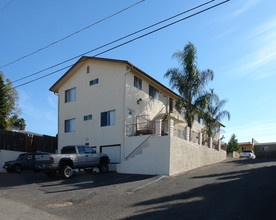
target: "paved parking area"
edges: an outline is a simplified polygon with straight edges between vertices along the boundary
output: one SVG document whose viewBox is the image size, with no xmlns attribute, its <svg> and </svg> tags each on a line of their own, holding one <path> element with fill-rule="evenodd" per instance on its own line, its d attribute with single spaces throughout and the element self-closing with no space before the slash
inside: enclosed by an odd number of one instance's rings
<svg viewBox="0 0 276 220">
<path fill-rule="evenodd" d="M 25 172 L 21 174 L 0 174 L 0 219 L 35 219 L 39 216 L 43 219 L 159 219 L 257 219 L 276 219 L 276 160 L 253 160 L 242 159 L 238 160 L 229 160 L 216 164 L 196 169 L 174 177 L 139 175 L 109 173 L 103 174 L 76 173 L 72 179 L 66 180 L 58 177 L 50 179 L 42 173 Z"/>
</svg>

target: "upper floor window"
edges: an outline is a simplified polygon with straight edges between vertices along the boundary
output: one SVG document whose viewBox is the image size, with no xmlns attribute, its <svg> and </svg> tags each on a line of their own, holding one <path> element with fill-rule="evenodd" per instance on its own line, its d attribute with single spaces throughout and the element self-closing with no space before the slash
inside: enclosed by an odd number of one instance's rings
<svg viewBox="0 0 276 220">
<path fill-rule="evenodd" d="M 76 99 L 76 87 L 74 88 L 70 88 L 72 89 L 65 90 L 65 103 L 75 101 Z"/>
<path fill-rule="evenodd" d="M 92 120 L 92 114 L 84 116 L 84 121 L 91 120 Z"/>
<path fill-rule="evenodd" d="M 153 86 L 149 85 L 149 94 L 150 98 L 151 98 L 156 102 L 160 101 L 159 100 L 159 91 L 155 88 Z"/>
<path fill-rule="evenodd" d="M 134 77 L 134 87 L 138 88 L 138 89 L 142 90 L 142 80 L 139 78 L 135 76 Z"/>
<path fill-rule="evenodd" d="M 174 102 L 172 98 L 170 98 L 169 101 L 169 113 L 173 113 L 174 111 L 174 107 L 173 109 L 174 105 Z"/>
<path fill-rule="evenodd" d="M 97 79 L 91 80 L 89 84 L 90 84 L 90 86 L 97 84 L 98 84 L 99 80 L 98 77 Z"/>
<path fill-rule="evenodd" d="M 198 122 L 202 127 L 203 125 L 203 118 L 198 115 Z"/>
<path fill-rule="evenodd" d="M 116 125 L 115 124 L 115 110 L 110 110 L 112 111 L 102 112 L 101 115 L 101 127 L 108 126 Z"/>
<path fill-rule="evenodd" d="M 72 119 L 65 120 L 64 128 L 64 132 L 66 133 L 70 132 L 74 132 L 76 129 L 76 119 L 74 118 Z"/>
<path fill-rule="evenodd" d="M 87 66 L 87 73 L 90 73 L 90 66 Z"/>
</svg>

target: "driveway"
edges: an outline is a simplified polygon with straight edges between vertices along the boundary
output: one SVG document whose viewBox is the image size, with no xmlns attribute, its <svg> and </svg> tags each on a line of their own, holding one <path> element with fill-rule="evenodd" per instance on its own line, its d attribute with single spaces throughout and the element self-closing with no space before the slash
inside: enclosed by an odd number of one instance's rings
<svg viewBox="0 0 276 220">
<path fill-rule="evenodd" d="M 261 160 L 235 159 L 196 169 L 174 177 L 138 175 L 109 173 L 105 175 L 97 174 L 77 173 L 72 179 L 66 180 L 59 178 L 50 179 L 41 173 L 37 174 L 27 172 L 20 174 L 0 174 L 0 218 L 5 215 L 5 219 L 16 219 L 16 212 L 20 212 L 21 219 L 33 219 L 38 215 L 46 219 L 163 219 L 270 219 L 276 219 L 276 160 Z M 3 204 L 10 204 L 3 209 Z"/>
</svg>

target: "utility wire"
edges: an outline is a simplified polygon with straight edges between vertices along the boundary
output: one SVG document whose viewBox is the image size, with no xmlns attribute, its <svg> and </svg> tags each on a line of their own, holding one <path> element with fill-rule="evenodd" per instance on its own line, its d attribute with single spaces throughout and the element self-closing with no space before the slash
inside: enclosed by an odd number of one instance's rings
<svg viewBox="0 0 276 220">
<path fill-rule="evenodd" d="M 212 0 L 207 2 L 192 8 L 188 10 L 182 12 L 176 15 L 161 21 L 149 26 L 139 30 L 127 35 L 122 37 L 118 39 L 103 45 L 93 49 L 74 57 L 49 67 L 34 73 L 18 79 L 13 81 L 12 83 L 14 83 L 30 77 L 31 77 L 40 73 L 48 70 L 63 64 L 90 53 L 103 48 L 110 45 L 129 37 L 136 34 L 151 28 L 165 22 L 189 12 L 197 9 L 217 0 Z"/>
<path fill-rule="evenodd" d="M 104 51 L 93 56 L 94 57 L 105 53 L 120 47 L 127 44 L 144 37 L 154 33 L 168 27 L 195 16 L 212 9 L 226 3 L 230 1 L 231 0 L 227 0 L 225 1 L 224 1 L 212 6 L 200 11 L 188 16 L 171 23 L 154 30 L 147 33 L 139 36 L 128 41 L 111 48 Z M 27 82 L 14 87 L 15 88 L 17 88 L 28 84 L 46 77 L 54 74 L 68 68 L 73 66 L 75 64 L 73 64 L 60 69 L 45 75 L 37 78 L 33 80 Z M 85 59 L 81 61 L 78 63 L 83 62 L 87 59 Z"/>
<path fill-rule="evenodd" d="M 2 11 L 10 5 L 14 0 L 10 0 L 7 4 L 0 9 L 0 13 Z"/>
<path fill-rule="evenodd" d="M 6 67 L 19 61 L 30 56 L 35 54 L 56 44 L 79 33 L 82 31 L 83 31 L 110 18 L 114 17 L 114 16 L 119 14 L 141 3 L 146 0 L 142 0 L 138 2 L 129 6 L 128 7 L 121 10 L 115 13 L 100 20 L 95 22 L 95 23 L 89 25 L 75 32 L 71 33 L 71 34 L 56 41 L 35 51 L 28 54 L 17 59 L 2 66 L 0 66 L 0 68 Z"/>
</svg>

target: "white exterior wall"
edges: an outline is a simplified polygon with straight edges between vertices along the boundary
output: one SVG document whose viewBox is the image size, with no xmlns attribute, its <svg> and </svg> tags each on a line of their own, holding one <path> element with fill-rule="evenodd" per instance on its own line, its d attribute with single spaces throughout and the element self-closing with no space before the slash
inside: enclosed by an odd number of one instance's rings
<svg viewBox="0 0 276 220">
<path fill-rule="evenodd" d="M 79 68 L 71 71 L 78 71 L 59 88 L 59 127 L 58 146 L 59 150 L 66 145 L 78 144 L 83 145 L 88 142 L 90 146 L 97 146 L 97 151 L 99 151 L 99 146 L 104 145 L 121 144 L 123 139 L 124 133 L 124 109 L 123 105 L 124 101 L 124 95 L 126 66 L 124 65 L 112 62 L 92 61 L 88 60 Z M 116 110 L 116 119 L 115 126 L 111 126 L 101 127 L 101 112 L 111 111 L 109 110 Z M 64 120 L 76 118 L 76 131 L 67 133 L 64 132 Z M 76 101 L 69 102 L 65 103 L 65 90 L 70 89 L 76 87 Z M 90 86 L 89 81 L 99 78 L 99 83 L 94 85 Z M 92 114 L 92 120 L 84 121 L 83 116 Z M 90 66 L 90 73 L 85 72 L 88 65 Z"/>
<path fill-rule="evenodd" d="M 190 142 L 184 140 L 176 137 L 172 137 L 170 143 L 170 175 L 174 175 L 182 172 L 197 168 L 203 166 L 208 165 L 222 161 L 226 159 L 226 151 L 222 150 L 218 151 L 214 149 L 211 149 L 205 146 L 200 145 Z"/>
<path fill-rule="evenodd" d="M 18 156 L 22 153 L 24 152 L 14 151 L 4 150 L 0 150 L 0 172 L 6 172 L 6 169 L 3 168 L 5 162 L 7 161 L 16 160 Z"/>
<path fill-rule="evenodd" d="M 117 172 L 122 173 L 142 174 L 157 175 L 169 175 L 169 168 L 170 160 L 169 162 L 170 149 L 169 136 L 152 136 L 150 140 L 150 146 L 142 148 L 142 154 L 138 154 L 133 158 L 129 158 L 128 160 L 124 160 L 119 164 L 117 166 Z M 142 137 L 138 142 L 142 143 Z M 135 138 L 137 141 L 137 137 L 128 137 L 131 138 Z"/>
<path fill-rule="evenodd" d="M 164 94 L 163 90 L 157 84 L 151 83 L 143 77 L 143 76 L 136 73 L 131 72 L 126 75 L 126 110 L 129 109 L 133 110 L 135 112 L 135 116 L 142 115 L 149 115 L 149 119 L 151 119 L 154 117 L 163 109 L 164 105 L 164 97 L 163 99 Z M 160 101 L 156 102 L 154 100 L 149 97 L 149 85 L 151 85 L 158 90 L 159 90 L 159 100 Z M 134 74 L 141 79 L 142 79 L 142 90 L 138 89 L 139 88 L 134 87 Z M 137 105 L 137 100 L 141 98 L 142 99 L 141 103 Z"/>
<path fill-rule="evenodd" d="M 148 137 L 148 135 L 140 136 L 126 137 L 125 132 L 127 123 L 126 119 L 130 110 L 134 112 L 134 123 L 136 123 L 136 117 L 142 115 L 148 115 L 148 119 L 151 120 L 159 113 L 167 113 L 169 102 L 169 98 L 177 99 L 177 96 L 155 82 L 150 80 L 144 75 L 133 69 L 128 70 L 126 64 L 97 60 L 87 60 L 82 65 L 78 64 L 72 71 L 76 72 L 58 89 L 59 99 L 59 118 L 58 122 L 59 126 L 58 146 L 59 150 L 64 146 L 73 144 L 78 145 L 83 145 L 87 143 L 91 146 L 96 146 L 99 153 L 100 146 L 113 145 L 119 145 L 118 149 L 121 149 L 121 161 L 113 167 L 117 167 L 117 172 L 126 173 L 172 175 L 202 166 L 218 162 L 223 160 L 227 157 L 225 151 L 219 151 L 195 144 L 176 137 L 172 137 L 172 130 L 170 136 L 150 136 L 150 144 L 142 149 L 142 154 L 137 154 L 134 158 L 124 159 Z M 116 121 L 114 126 L 101 127 L 101 112 L 111 111 L 109 110 L 116 110 Z M 64 133 L 64 121 L 72 118 L 76 118 L 76 132 Z M 74 101 L 65 103 L 65 91 L 76 86 L 76 100 Z M 159 100 L 157 103 L 149 97 L 149 85 L 151 85 L 159 91 Z M 134 87 L 134 74 L 142 80 L 142 90 Z M 202 127 L 198 122 L 196 115 L 192 130 L 195 131 L 200 131 Z M 99 78 L 99 83 L 94 85 L 90 86 L 89 81 Z M 180 120 L 183 120 L 183 116 L 174 111 L 174 116 Z M 84 121 L 83 117 L 92 114 L 92 120 Z M 90 66 L 90 73 L 85 72 L 88 65 Z M 184 128 L 187 123 L 180 123 Z M 142 99 L 139 105 L 136 101 Z"/>
</svg>

